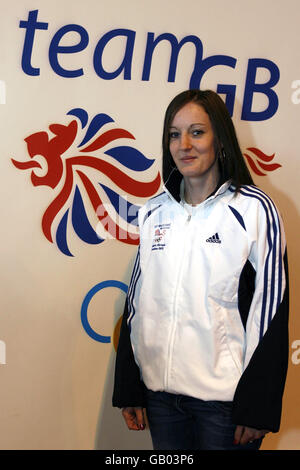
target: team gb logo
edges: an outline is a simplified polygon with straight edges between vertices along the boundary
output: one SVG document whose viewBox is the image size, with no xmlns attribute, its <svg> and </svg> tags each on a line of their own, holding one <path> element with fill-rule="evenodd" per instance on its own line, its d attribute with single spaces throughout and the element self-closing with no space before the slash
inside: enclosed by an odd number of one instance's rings
<svg viewBox="0 0 300 470">
<path fill-rule="evenodd" d="M 55 192 L 54 197 L 42 216 L 42 230 L 48 241 L 55 244 L 64 255 L 73 256 L 70 250 L 68 238 L 71 228 L 83 242 L 90 244 L 101 244 L 106 238 L 103 233 L 117 239 L 121 242 L 136 245 L 140 242 L 137 227 L 137 212 L 140 206 L 135 200 L 153 196 L 159 189 L 161 182 L 160 172 L 157 172 L 156 177 L 150 181 L 142 181 L 140 175 L 144 176 L 154 163 L 154 159 L 146 158 L 144 154 L 126 142 L 136 138 L 125 129 L 116 127 L 112 118 L 103 112 L 90 119 L 87 112 L 81 108 L 75 108 L 66 113 L 73 118 L 67 125 L 59 124 L 50 124 L 48 132 L 43 131 L 32 134 L 25 138 L 30 159 L 22 162 L 12 159 L 14 166 L 21 170 L 31 170 L 31 181 L 34 186 L 46 185 Z M 40 175 L 43 169 L 39 159 L 41 154 L 47 162 L 46 174 Z M 100 222 L 102 235 L 98 232 Z M 134 196 L 135 202 L 128 200 Z"/>
</svg>

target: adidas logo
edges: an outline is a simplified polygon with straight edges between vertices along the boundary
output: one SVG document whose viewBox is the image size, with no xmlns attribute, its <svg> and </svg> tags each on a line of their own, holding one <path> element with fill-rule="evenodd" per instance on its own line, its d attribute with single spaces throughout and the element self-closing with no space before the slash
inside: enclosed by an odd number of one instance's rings
<svg viewBox="0 0 300 470">
<path fill-rule="evenodd" d="M 218 233 L 215 233 L 215 234 L 207 239 L 206 238 L 206 242 L 211 243 L 221 243 L 221 241 L 219 237 Z"/>
</svg>

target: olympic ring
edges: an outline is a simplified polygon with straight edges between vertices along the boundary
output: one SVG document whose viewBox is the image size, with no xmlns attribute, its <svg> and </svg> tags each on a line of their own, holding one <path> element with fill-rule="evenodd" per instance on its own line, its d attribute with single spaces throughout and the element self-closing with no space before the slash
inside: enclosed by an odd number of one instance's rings
<svg viewBox="0 0 300 470">
<path fill-rule="evenodd" d="M 83 301 L 81 309 L 81 321 L 84 329 L 89 336 L 96 341 L 103 343 L 111 343 L 111 337 L 102 335 L 95 332 L 90 325 L 88 321 L 87 314 L 89 303 L 96 293 L 105 288 L 112 287 L 118 288 L 127 294 L 128 286 L 124 283 L 114 280 L 108 280 L 100 283 L 94 286 L 86 295 Z"/>
</svg>

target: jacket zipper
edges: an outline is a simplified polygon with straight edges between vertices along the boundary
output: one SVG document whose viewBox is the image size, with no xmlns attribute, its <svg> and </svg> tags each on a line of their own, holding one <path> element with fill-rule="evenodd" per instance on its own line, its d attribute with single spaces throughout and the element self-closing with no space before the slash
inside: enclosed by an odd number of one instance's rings
<svg viewBox="0 0 300 470">
<path fill-rule="evenodd" d="M 173 317 L 172 319 L 173 323 L 169 337 L 168 344 L 167 362 L 164 380 L 165 385 L 165 389 L 168 390 L 169 386 L 169 381 L 171 369 L 171 365 L 173 353 L 174 342 L 175 338 L 175 334 L 177 326 L 177 305 L 178 289 L 182 275 L 182 266 L 184 259 L 185 251 L 185 247 L 183 251 L 183 252 L 179 267 L 179 271 L 177 277 L 175 289 L 175 296 L 173 308 Z M 205 206 L 207 202 L 215 198 L 227 190 L 230 182 L 226 182 L 217 190 L 218 191 L 200 204 Z M 164 185 L 163 189 L 176 204 L 180 205 L 180 203 L 178 202 Z M 193 214 L 188 213 L 184 228 L 187 230 Z M 182 207 L 185 212 L 187 212 L 186 208 Z"/>
<path fill-rule="evenodd" d="M 185 258 L 185 254 L 186 248 L 184 247 L 188 244 L 185 243 L 180 262 L 178 269 L 178 273 L 175 288 L 175 295 L 173 307 L 173 315 L 172 322 L 173 322 L 171 330 L 169 337 L 167 364 L 165 374 L 165 381 L 166 391 L 169 387 L 169 378 L 171 370 L 171 365 L 173 354 L 173 350 L 176 330 L 177 328 L 177 303 L 178 291 L 182 275 L 182 266 Z M 184 226 L 186 232 L 188 228 L 192 215 L 189 213 Z"/>
</svg>

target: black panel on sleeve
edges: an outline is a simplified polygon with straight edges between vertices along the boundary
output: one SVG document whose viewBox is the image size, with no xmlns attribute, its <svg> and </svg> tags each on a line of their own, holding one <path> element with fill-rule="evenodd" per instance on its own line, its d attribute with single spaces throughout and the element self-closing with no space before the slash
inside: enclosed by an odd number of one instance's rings
<svg viewBox="0 0 300 470">
<path fill-rule="evenodd" d="M 128 314 L 128 304 L 126 299 L 121 327 L 116 359 L 114 387 L 112 400 L 113 406 L 121 408 L 126 407 L 145 407 L 145 387 L 140 378 L 140 371 L 135 361 L 131 345 L 129 329 L 127 324 Z"/>
<path fill-rule="evenodd" d="M 254 268 L 248 259 L 244 266 L 240 276 L 238 292 L 238 306 L 242 322 L 245 330 L 246 329 L 246 325 L 249 312 L 255 289 L 255 279 L 256 273 Z"/>
<path fill-rule="evenodd" d="M 274 432 L 279 430 L 281 417 L 282 403 L 282 397 L 285 384 L 288 365 L 289 348 L 288 341 L 288 322 L 289 300 L 288 274 L 287 256 L 285 252 L 284 260 L 286 279 L 286 287 L 282 301 L 271 323 L 257 347 L 237 386 L 234 398 L 233 415 L 233 419 L 236 424 L 252 427 L 258 429 L 265 429 Z"/>
</svg>

